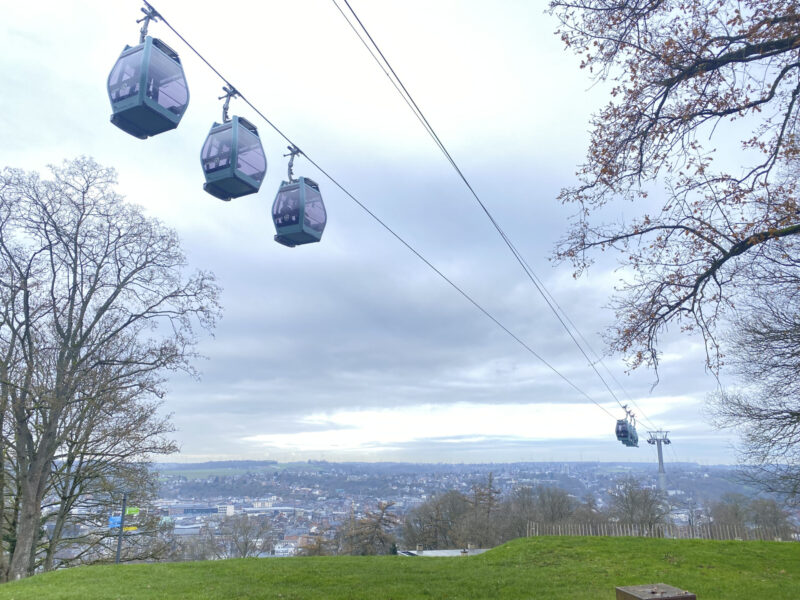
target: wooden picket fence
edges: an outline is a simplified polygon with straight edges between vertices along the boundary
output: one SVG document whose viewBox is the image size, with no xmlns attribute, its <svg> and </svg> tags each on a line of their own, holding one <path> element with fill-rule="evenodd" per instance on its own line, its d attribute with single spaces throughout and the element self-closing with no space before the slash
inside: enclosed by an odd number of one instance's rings
<svg viewBox="0 0 800 600">
<path fill-rule="evenodd" d="M 659 525 L 652 527 L 646 527 L 617 523 L 603 523 L 599 524 L 573 523 L 552 524 L 533 522 L 527 522 L 527 537 L 544 536 L 574 536 L 649 537 L 683 539 L 787 541 L 800 541 L 798 532 L 785 528 L 751 528 L 734 526 L 709 524 L 693 526 L 673 525 Z"/>
</svg>

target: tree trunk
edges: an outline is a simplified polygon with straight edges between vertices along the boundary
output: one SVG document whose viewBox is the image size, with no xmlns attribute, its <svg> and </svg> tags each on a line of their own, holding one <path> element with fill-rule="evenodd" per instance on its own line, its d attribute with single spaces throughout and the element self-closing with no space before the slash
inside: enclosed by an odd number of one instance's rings
<svg viewBox="0 0 800 600">
<path fill-rule="evenodd" d="M 46 491 L 51 463 L 57 445 L 55 432 L 51 421 L 42 432 L 37 449 L 32 443 L 32 437 L 27 429 L 18 432 L 18 438 L 25 438 L 28 451 L 28 457 L 19 457 L 18 473 L 19 485 L 19 510 L 16 528 L 16 544 L 9 564 L 9 581 L 22 578 L 33 573 L 35 553 L 41 530 L 42 501 Z"/>
<path fill-rule="evenodd" d="M 3 430 L 5 410 L 5 402 L 3 402 L 2 413 L 0 413 L 0 581 L 5 581 L 8 568 L 8 562 L 5 541 L 7 537 L 6 499 L 6 471 L 7 467 L 6 462 L 5 438 L 3 434 Z"/>
<path fill-rule="evenodd" d="M 31 574 L 30 558 L 38 539 L 41 515 L 41 498 L 39 494 L 41 475 L 29 472 L 24 477 L 21 487 L 20 507 L 16 531 L 16 542 L 9 566 L 9 580 L 16 580 Z"/>
</svg>

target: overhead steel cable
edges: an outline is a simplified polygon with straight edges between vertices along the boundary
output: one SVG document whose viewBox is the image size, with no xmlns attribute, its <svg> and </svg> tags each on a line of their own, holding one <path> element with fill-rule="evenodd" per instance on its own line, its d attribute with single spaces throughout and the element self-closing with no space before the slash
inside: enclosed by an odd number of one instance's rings
<svg viewBox="0 0 800 600">
<path fill-rule="evenodd" d="M 578 327 L 574 323 L 566 312 L 559 304 L 555 298 L 547 288 L 542 281 L 533 271 L 528 264 L 524 257 L 520 256 L 533 277 L 536 278 L 547 296 L 564 318 L 574 330 L 585 346 L 595 358 L 597 363 L 600 363 L 605 371 L 616 385 L 625 395 L 627 399 L 639 412 L 642 416 L 642 420 L 649 424 L 652 429 L 663 429 L 657 426 L 643 414 L 643 412 L 624 386 L 620 383 L 605 363 L 602 358 L 594 349 L 589 342 L 583 335 Z"/>
<path fill-rule="evenodd" d="M 301 151 L 307 160 L 334 185 L 411 252 L 428 267 L 496 325 L 579 394 L 597 406 L 612 418 L 616 418 L 613 414 L 557 369 L 526 343 L 503 324 L 464 290 L 443 273 L 408 242 L 357 198 L 336 179 L 307 154 Z M 230 88 L 236 90 L 239 99 L 244 102 L 257 114 L 282 138 L 293 147 L 300 148 L 297 144 L 275 124 L 244 95 L 239 87 L 234 85 L 217 69 L 149 3 L 145 1 L 144 4 L 205 64 Z"/>
<path fill-rule="evenodd" d="M 398 93 L 403 99 L 426 130 L 429 127 L 424 118 L 409 98 L 403 92 L 401 88 L 398 84 L 392 77 L 380 61 L 375 55 L 372 49 L 355 26 L 348 18 L 340 6 L 334 1 L 334 6 L 338 9 L 340 13 L 367 50 L 395 88 Z"/>
<path fill-rule="evenodd" d="M 423 126 L 467 188 L 508 247 L 523 270 L 562 326 L 615 401 L 624 409 L 624 405 L 596 367 L 595 361 L 590 358 L 564 320 L 566 318 L 587 346 L 585 339 L 560 306 L 558 307 L 564 316 L 564 319 L 554 305 L 554 298 L 546 288 L 542 280 L 538 277 L 488 209 L 462 171 L 412 96 L 360 18 L 347 0 L 342 0 L 372 45 L 370 46 L 335 0 L 331 0 L 373 58 Z M 641 412 L 637 404 L 631 399 L 632 404 Z M 618 381 L 614 380 L 617 386 L 624 390 Z M 643 420 L 650 421 L 642 414 Z M 602 363 L 602 359 L 598 356 L 598 360 Z"/>
</svg>

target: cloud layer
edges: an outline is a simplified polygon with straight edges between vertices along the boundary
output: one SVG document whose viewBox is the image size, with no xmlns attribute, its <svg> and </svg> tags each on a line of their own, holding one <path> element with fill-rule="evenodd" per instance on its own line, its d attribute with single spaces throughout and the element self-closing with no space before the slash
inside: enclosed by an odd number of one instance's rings
<svg viewBox="0 0 800 600">
<path fill-rule="evenodd" d="M 219 458 L 304 458 L 456 461 L 648 459 L 650 449 L 626 450 L 613 439 L 614 420 L 621 411 L 560 327 L 471 197 L 331 5 L 314 1 L 254 4 L 231 0 L 221 16 L 217 5 L 177 0 L 158 1 L 156 8 L 299 145 L 446 275 L 600 405 L 589 402 L 485 317 L 305 161 L 297 160 L 295 171 L 319 181 L 330 219 L 321 244 L 291 249 L 275 244 L 268 209 L 285 171 L 285 142 L 239 101 L 233 111 L 257 122 L 270 163 L 261 193 L 227 204 L 203 193 L 198 151 L 212 122 L 219 119 L 219 82 L 161 23 L 150 30 L 180 52 L 191 90 L 190 107 L 179 129 L 142 143 L 111 126 L 104 81 L 123 45 L 137 41 L 138 4 L 94 1 L 78 11 L 69 3 L 52 2 L 8 7 L 0 32 L 0 65 L 8 83 L 0 102 L 0 119 L 7 142 L 0 150 L 0 163 L 32 170 L 83 153 L 119 170 L 121 192 L 179 231 L 192 264 L 215 272 L 224 290 L 225 316 L 213 337 L 202 342 L 201 382 L 175 376 L 163 410 L 173 413 L 185 460 Z M 584 155 L 589 115 L 605 100 L 602 86 L 593 87 L 552 33 L 556 24 L 525 2 L 504 2 L 502 11 L 484 2 L 428 2 L 415 1 L 354 4 L 486 204 L 595 349 L 603 350 L 599 334 L 614 318 L 604 307 L 620 275 L 613 261 L 601 263 L 586 278 L 574 281 L 567 266 L 553 266 L 547 259 L 571 212 L 554 201 Z M 729 439 L 705 426 L 700 409 L 704 395 L 716 385 L 702 369 L 702 347 L 678 336 L 668 340 L 660 385 L 652 391 L 653 373 L 624 374 L 619 357 L 607 363 L 625 389 L 615 391 L 623 402 L 635 401 L 650 423 L 673 431 L 682 460 L 726 462 Z"/>
</svg>

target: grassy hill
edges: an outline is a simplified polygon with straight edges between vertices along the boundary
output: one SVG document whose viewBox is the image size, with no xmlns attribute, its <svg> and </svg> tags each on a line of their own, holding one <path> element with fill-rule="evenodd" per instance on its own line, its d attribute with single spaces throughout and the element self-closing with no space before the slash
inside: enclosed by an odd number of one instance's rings
<svg viewBox="0 0 800 600">
<path fill-rule="evenodd" d="M 518 539 L 479 556 L 450 558 L 404 557 L 400 556 L 255 559 L 187 563 L 94 566 L 59 571 L 0 586 L 0 599 L 26 600 L 63 599 L 226 599 L 263 598 L 287 600 L 330 599 L 400 600 L 405 599 L 507 599 L 590 600 L 614 599 L 614 586 L 662 582 L 694 592 L 700 600 L 751 600 L 758 597 L 773 600 L 795 600 L 800 597 L 800 544 L 796 543 L 616 538 L 554 537 Z"/>
</svg>

